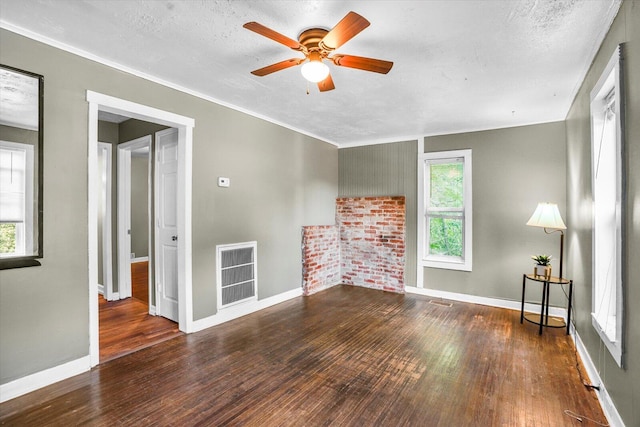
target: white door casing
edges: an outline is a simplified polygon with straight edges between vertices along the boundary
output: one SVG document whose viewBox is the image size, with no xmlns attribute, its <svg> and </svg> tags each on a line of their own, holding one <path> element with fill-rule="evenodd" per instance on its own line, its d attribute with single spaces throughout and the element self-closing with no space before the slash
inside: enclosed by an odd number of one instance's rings
<svg viewBox="0 0 640 427">
<path fill-rule="evenodd" d="M 177 219 L 177 179 L 178 157 L 178 130 L 174 128 L 156 132 L 155 137 L 155 198 L 155 251 L 156 313 L 174 321 L 178 321 L 178 303 L 177 254 L 178 246 Z"/>
<path fill-rule="evenodd" d="M 178 243 L 178 258 L 179 330 L 189 333 L 194 331 L 192 288 L 192 234 L 191 215 L 192 193 L 192 155 L 194 119 L 166 111 L 88 90 L 86 96 L 88 104 L 88 156 L 87 160 L 88 178 L 88 203 L 87 210 L 88 246 L 89 348 L 89 361 L 91 368 L 99 363 L 99 322 L 97 276 L 97 213 L 98 209 L 97 192 L 98 111 L 104 111 L 171 127 L 178 129 L 177 216 L 178 231 L 180 236 Z"/>
</svg>

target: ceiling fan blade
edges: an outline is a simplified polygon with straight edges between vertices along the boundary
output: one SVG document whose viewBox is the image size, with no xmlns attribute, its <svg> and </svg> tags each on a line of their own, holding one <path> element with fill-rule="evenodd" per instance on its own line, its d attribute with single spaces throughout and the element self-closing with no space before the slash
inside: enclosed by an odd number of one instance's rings
<svg viewBox="0 0 640 427">
<path fill-rule="evenodd" d="M 335 89 L 335 86 L 332 79 L 331 74 L 329 74 L 325 79 L 317 83 L 320 92 L 323 92 Z"/>
<path fill-rule="evenodd" d="M 263 76 L 282 70 L 298 65 L 304 61 L 304 58 L 294 58 L 283 61 L 252 71 L 251 70 L 251 74 L 258 76 Z"/>
<path fill-rule="evenodd" d="M 271 39 L 288 47 L 295 50 L 303 51 L 303 46 L 297 41 L 290 38 L 267 27 L 263 25 L 256 22 L 249 22 L 245 24 L 244 23 L 243 27 L 254 32 Z"/>
<path fill-rule="evenodd" d="M 334 63 L 335 65 L 340 66 L 374 72 L 386 74 L 390 71 L 393 65 L 393 62 L 370 58 L 348 55 L 337 54 L 330 58 Z"/>
<path fill-rule="evenodd" d="M 351 11 L 332 29 L 324 37 L 320 42 L 321 47 L 327 50 L 332 50 L 336 49 L 348 41 L 371 24 L 368 20 L 356 13 Z"/>
</svg>

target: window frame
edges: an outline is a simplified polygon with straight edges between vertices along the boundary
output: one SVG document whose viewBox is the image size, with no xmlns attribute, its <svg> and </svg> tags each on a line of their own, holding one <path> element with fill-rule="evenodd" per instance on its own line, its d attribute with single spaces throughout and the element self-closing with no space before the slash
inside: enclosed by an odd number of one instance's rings
<svg viewBox="0 0 640 427">
<path fill-rule="evenodd" d="M 625 233 L 626 191 L 624 178 L 626 174 L 624 158 L 624 95 L 622 73 L 622 46 L 618 45 L 590 94 L 590 109 L 592 180 L 593 211 L 592 220 L 592 302 L 591 311 L 592 325 L 619 367 L 623 367 L 625 314 L 624 309 L 624 288 L 626 269 L 624 261 L 626 258 L 624 237 Z M 606 325 L 602 325 L 596 310 L 600 303 L 596 296 L 600 293 L 597 286 L 604 286 L 597 281 L 598 262 L 596 242 L 597 228 L 596 205 L 597 203 L 595 165 L 597 155 L 595 146 L 599 144 L 605 123 L 603 117 L 604 109 L 612 104 L 615 112 L 615 154 L 616 160 L 615 173 L 615 205 L 615 231 L 616 237 L 615 258 L 614 262 L 616 270 L 615 279 L 615 308 L 615 337 L 610 338 Z M 614 93 L 614 100 L 611 104 L 611 93 Z"/>
<path fill-rule="evenodd" d="M 21 246 L 21 250 L 14 255 L 8 254 L 0 254 L 0 259 L 5 260 L 13 260 L 30 256 L 33 252 L 33 230 L 30 230 L 27 224 L 32 224 L 34 217 L 33 188 L 35 167 L 34 150 L 34 146 L 29 144 L 0 140 L 0 148 L 10 151 L 17 152 L 23 152 L 25 161 L 23 173 L 24 173 L 23 191 L 24 215 L 22 222 L 15 222 L 16 226 L 16 247 Z"/>
<path fill-rule="evenodd" d="M 473 222 L 472 197 L 472 149 L 467 149 L 420 153 L 418 163 L 418 193 L 421 200 L 418 204 L 418 266 L 463 271 L 472 271 L 472 250 L 473 244 L 472 239 L 473 233 L 472 226 Z M 430 174 L 429 169 L 431 165 L 445 163 L 449 161 L 455 161 L 463 163 L 463 208 L 447 209 L 446 212 L 459 209 L 462 213 L 463 221 L 463 257 L 436 255 L 429 255 L 429 215 L 428 211 L 429 203 Z"/>
</svg>

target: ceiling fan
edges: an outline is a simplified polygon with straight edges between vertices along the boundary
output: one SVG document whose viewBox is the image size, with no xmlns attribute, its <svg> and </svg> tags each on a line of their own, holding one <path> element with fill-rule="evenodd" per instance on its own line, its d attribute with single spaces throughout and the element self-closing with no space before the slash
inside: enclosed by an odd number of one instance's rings
<svg viewBox="0 0 640 427">
<path fill-rule="evenodd" d="M 298 41 L 292 39 L 256 22 L 247 22 L 243 27 L 275 41 L 304 54 L 304 58 L 294 58 L 282 61 L 250 72 L 257 76 L 263 76 L 305 63 L 301 70 L 304 77 L 308 80 L 317 84 L 321 92 L 335 89 L 329 68 L 323 61 L 327 60 L 333 62 L 336 66 L 340 66 L 385 74 L 389 72 L 394 62 L 370 58 L 340 54 L 332 54 L 334 50 L 340 47 L 370 25 L 369 21 L 355 12 L 349 12 L 333 29 L 311 28 L 303 31 L 298 37 Z"/>
</svg>

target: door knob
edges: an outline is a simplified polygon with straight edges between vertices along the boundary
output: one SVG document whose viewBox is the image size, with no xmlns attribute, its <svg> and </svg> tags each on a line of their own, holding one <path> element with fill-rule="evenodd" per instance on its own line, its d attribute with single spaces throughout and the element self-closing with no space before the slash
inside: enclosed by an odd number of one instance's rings
<svg viewBox="0 0 640 427">
<path fill-rule="evenodd" d="M 172 241 L 177 241 L 178 236 L 177 235 L 173 235 L 171 238 Z"/>
</svg>

